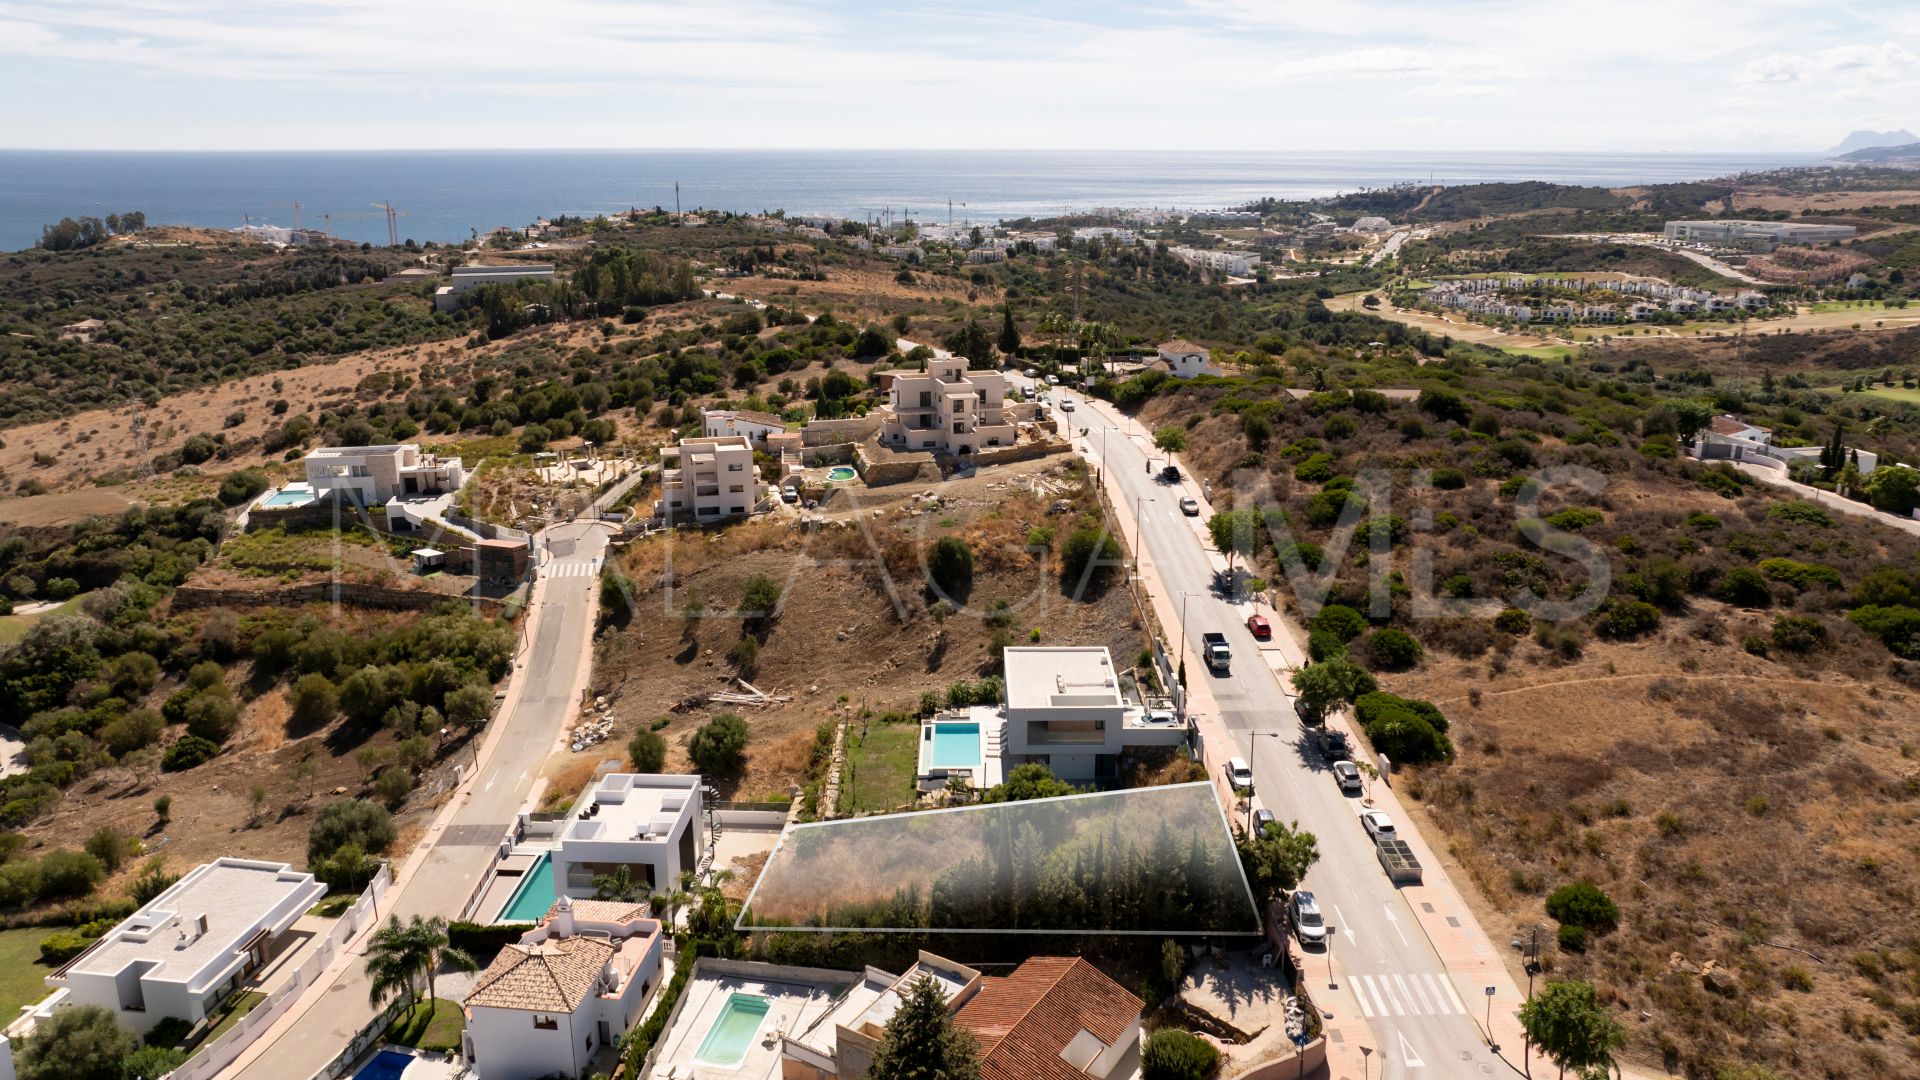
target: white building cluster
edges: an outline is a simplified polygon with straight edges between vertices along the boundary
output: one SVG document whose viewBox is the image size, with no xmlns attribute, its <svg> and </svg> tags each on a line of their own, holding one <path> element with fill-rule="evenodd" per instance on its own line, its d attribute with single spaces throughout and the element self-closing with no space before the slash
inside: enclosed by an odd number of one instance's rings
<svg viewBox="0 0 1920 1080">
<path fill-rule="evenodd" d="M 1524 322 L 1603 322 L 1644 321 L 1663 311 L 1686 315 L 1702 312 L 1717 314 L 1741 310 L 1753 311 L 1767 307 L 1770 301 L 1764 293 L 1745 289 L 1731 296 L 1654 280 L 1600 280 L 1511 276 L 1452 280 L 1439 283 L 1424 293 L 1429 302 L 1482 316 L 1502 316 Z M 1583 293 L 1608 293 L 1624 301 L 1634 297 L 1643 298 L 1622 308 L 1610 298 L 1598 303 L 1551 302 L 1540 306 L 1508 301 L 1503 294 L 1540 287 Z"/>
<path fill-rule="evenodd" d="M 1261 260 L 1257 255 L 1237 251 L 1201 249 L 1183 246 L 1168 248 L 1168 253 L 1186 263 L 1232 275 L 1241 276 L 1251 273 Z"/>
</svg>

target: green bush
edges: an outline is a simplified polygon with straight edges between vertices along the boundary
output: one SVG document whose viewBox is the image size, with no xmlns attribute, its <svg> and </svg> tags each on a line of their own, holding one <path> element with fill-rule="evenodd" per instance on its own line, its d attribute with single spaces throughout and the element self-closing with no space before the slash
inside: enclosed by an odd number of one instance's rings
<svg viewBox="0 0 1920 1080">
<path fill-rule="evenodd" d="M 1557 929 L 1556 935 L 1559 946 L 1566 951 L 1576 953 L 1583 953 L 1586 949 L 1588 933 L 1586 927 L 1570 924 L 1562 924 Z"/>
<path fill-rule="evenodd" d="M 1294 471 L 1294 479 L 1307 483 L 1323 483 L 1334 476 L 1335 457 L 1331 453 L 1321 452 L 1312 455 L 1297 464 Z"/>
<path fill-rule="evenodd" d="M 629 758 L 635 770 L 641 773 L 660 773 L 664 767 L 667 750 L 667 745 L 663 737 L 651 731 L 637 733 L 628 745 Z"/>
<path fill-rule="evenodd" d="M 1766 578 L 1791 585 L 1797 591 L 1803 591 L 1816 585 L 1837 589 L 1844 588 L 1844 582 L 1839 572 L 1834 567 L 1815 563 L 1804 563 L 1785 558 L 1770 558 L 1758 563 L 1758 569 Z"/>
<path fill-rule="evenodd" d="M 1092 588 L 1103 587 L 1124 558 L 1120 544 L 1114 536 L 1096 527 L 1089 526 L 1076 529 L 1067 539 L 1061 551 L 1061 572 L 1063 583 L 1071 590 L 1078 590 L 1083 580 Z"/>
<path fill-rule="evenodd" d="M 1308 623 L 1311 630 L 1324 631 L 1343 643 L 1351 641 L 1366 631 L 1368 624 L 1364 616 L 1354 608 L 1340 604 L 1328 604 Z"/>
<path fill-rule="evenodd" d="M 269 485 L 267 478 L 259 469 L 246 469 L 229 475 L 222 483 L 218 491 L 218 498 L 226 506 L 237 506 L 250 500 L 265 491 Z"/>
<path fill-rule="evenodd" d="M 169 771 L 181 771 L 193 768 L 210 760 L 220 753 L 220 745 L 200 736 L 185 735 L 167 748 L 162 758 L 162 769 Z"/>
<path fill-rule="evenodd" d="M 1563 924 L 1577 926 L 1601 934 L 1610 932 L 1617 926 L 1620 914 L 1617 905 L 1597 886 L 1590 882 L 1582 881 L 1561 885 L 1546 898 L 1545 909 L 1548 915 Z"/>
<path fill-rule="evenodd" d="M 1507 608 L 1498 613 L 1493 620 L 1494 629 L 1500 632 L 1518 636 L 1526 634 L 1531 627 L 1531 617 L 1526 611 L 1516 608 Z"/>
<path fill-rule="evenodd" d="M 322 808 L 309 828 L 308 857 L 310 862 L 325 858 L 347 843 L 355 843 L 366 853 L 382 853 L 393 843 L 397 834 L 390 815 L 385 808 L 365 800 L 351 799 L 333 802 Z"/>
<path fill-rule="evenodd" d="M 39 945 L 40 962 L 51 967 L 57 967 L 64 964 L 89 947 L 96 939 L 84 937 L 76 933 L 60 932 L 43 939 Z"/>
<path fill-rule="evenodd" d="M 745 752 L 749 737 L 749 731 L 743 719 L 735 714 L 722 714 L 698 728 L 689 743 L 689 755 L 696 767 L 704 774 L 731 775 L 744 766 Z"/>
<path fill-rule="evenodd" d="M 1780 615 L 1775 618 L 1771 631 L 1772 644 L 1784 652 L 1807 653 L 1825 644 L 1828 635 L 1826 626 L 1817 619 L 1802 616 Z"/>
<path fill-rule="evenodd" d="M 1793 500 L 1775 503 L 1768 508 L 1768 516 L 1777 521 L 1823 528 L 1831 528 L 1833 523 L 1831 517 L 1826 509 L 1818 504 L 1804 501 Z"/>
<path fill-rule="evenodd" d="M 929 550 L 927 568 L 932 582 L 943 595 L 954 597 L 965 597 L 971 587 L 974 569 L 973 555 L 967 544 L 958 537 L 946 536 L 936 541 Z"/>
<path fill-rule="evenodd" d="M 1376 690 L 1361 695 L 1355 700 L 1354 713 L 1375 749 L 1398 763 L 1419 764 L 1450 758 L 1453 751 L 1447 734 L 1448 722 L 1437 707 L 1424 700 L 1404 698 Z"/>
<path fill-rule="evenodd" d="M 1404 670 L 1418 663 L 1424 654 L 1423 648 L 1415 638 L 1400 629 L 1388 627 L 1374 632 L 1365 640 L 1365 652 L 1374 667 L 1387 670 Z"/>
<path fill-rule="evenodd" d="M 42 900 L 70 899 L 86 896 L 105 877 L 106 869 L 98 858 L 85 852 L 60 850 L 51 852 L 40 860 L 41 878 L 39 896 Z"/>
<path fill-rule="evenodd" d="M 1149 1036 L 1141 1058 L 1142 1080 L 1203 1080 L 1213 1074 L 1219 1063 L 1219 1051 L 1203 1039 L 1187 1031 L 1171 1028 L 1161 1028 Z"/>
<path fill-rule="evenodd" d="M 1602 636 L 1622 640 L 1637 638 L 1657 628 L 1661 617 L 1659 610 L 1645 601 L 1613 599 L 1606 603 L 1595 625 L 1596 632 Z"/>
<path fill-rule="evenodd" d="M 1594 525 L 1600 524 L 1604 519 L 1604 515 L 1598 510 L 1584 507 L 1570 507 L 1548 516 L 1545 520 L 1547 524 L 1562 530 L 1575 531 Z"/>
<path fill-rule="evenodd" d="M 483 969 L 507 944 L 516 944 L 534 924 L 524 923 L 483 924 L 462 920 L 449 922 L 446 930 L 449 946 L 467 952 Z"/>
<path fill-rule="evenodd" d="M 1766 607 L 1772 603 L 1772 595 L 1765 579 L 1759 571 L 1748 567 L 1737 567 L 1720 576 L 1712 588 L 1712 595 L 1717 599 L 1742 607 Z"/>
<path fill-rule="evenodd" d="M 1454 490 L 1463 489 L 1466 485 L 1466 474 L 1458 468 L 1447 467 L 1433 470 L 1431 474 L 1431 483 L 1434 488 L 1442 490 Z"/>
<path fill-rule="evenodd" d="M 1847 614 L 1848 620 L 1880 640 L 1888 650 L 1901 657 L 1920 658 L 1920 609 L 1903 605 L 1871 605 L 1857 608 Z"/>
</svg>

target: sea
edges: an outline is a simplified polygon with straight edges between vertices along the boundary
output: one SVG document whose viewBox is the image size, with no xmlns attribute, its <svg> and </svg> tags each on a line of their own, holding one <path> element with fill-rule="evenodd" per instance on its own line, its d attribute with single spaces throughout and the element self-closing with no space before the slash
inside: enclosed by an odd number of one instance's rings
<svg viewBox="0 0 1920 1080">
<path fill-rule="evenodd" d="M 1460 184 L 1533 180 L 1606 187 L 1697 180 L 1818 161 L 1815 154 L 1044 151 L 720 150 L 152 152 L 0 150 L 0 251 L 31 247 L 45 225 L 64 217 L 142 211 L 149 223 L 233 228 L 244 224 L 319 227 L 350 241 L 386 242 L 390 204 L 400 240 L 451 242 L 561 214 L 588 216 L 654 206 L 753 212 L 780 210 L 873 219 L 989 222 L 1109 208 L 1220 209 L 1265 197 L 1300 200 L 1408 182 Z"/>
</svg>

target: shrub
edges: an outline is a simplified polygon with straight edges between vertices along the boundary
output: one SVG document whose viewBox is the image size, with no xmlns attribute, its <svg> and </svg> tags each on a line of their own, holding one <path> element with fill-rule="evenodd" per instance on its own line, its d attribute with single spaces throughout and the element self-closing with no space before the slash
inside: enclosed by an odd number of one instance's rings
<svg viewBox="0 0 1920 1080">
<path fill-rule="evenodd" d="M 1365 651 L 1374 667 L 1389 670 L 1404 670 L 1419 662 L 1425 652 L 1419 642 L 1404 631 L 1390 627 L 1373 632 L 1365 641 Z"/>
<path fill-rule="evenodd" d="M 1563 924 L 1581 927 L 1602 934 L 1612 931 L 1617 925 L 1620 913 L 1615 903 L 1597 886 L 1590 882 L 1582 881 L 1561 885 L 1546 898 L 1545 909 L 1548 915 Z"/>
<path fill-rule="evenodd" d="M 1909 658 L 1920 657 L 1920 609 L 1902 605 L 1887 606 L 1871 605 L 1857 608 L 1847 614 L 1848 620 L 1880 640 L 1887 649 L 1896 655 Z"/>
<path fill-rule="evenodd" d="M 265 474 L 256 469 L 246 469 L 229 475 L 222 483 L 218 491 L 218 498 L 225 506 L 237 506 L 250 500 L 265 491 L 269 485 Z"/>
<path fill-rule="evenodd" d="M 39 897 L 44 900 L 77 898 L 89 894 L 105 875 L 106 869 L 98 858 L 85 852 L 60 850 L 49 853 L 40 860 L 41 879 Z"/>
<path fill-rule="evenodd" d="M 1203 1039 L 1187 1031 L 1171 1028 L 1161 1028 L 1150 1035 L 1141 1057 L 1142 1080 L 1203 1080 L 1214 1072 L 1219 1062 L 1219 1051 Z"/>
<path fill-rule="evenodd" d="M 1458 468 L 1447 467 L 1433 470 L 1431 474 L 1430 482 L 1434 488 L 1444 490 L 1457 490 L 1466 487 L 1466 474 Z"/>
<path fill-rule="evenodd" d="M 163 734 L 164 722 L 159 712 L 149 709 L 136 709 L 114 718 L 102 727 L 100 735 L 103 744 L 116 758 L 153 744 Z"/>
<path fill-rule="evenodd" d="M 1548 516 L 1545 520 L 1547 524 L 1563 530 L 1576 531 L 1590 526 L 1599 524 L 1604 520 L 1604 516 L 1599 510 L 1583 507 L 1570 507 Z"/>
<path fill-rule="evenodd" d="M 205 738 L 189 734 L 184 736 L 169 746 L 162 757 L 162 769 L 169 771 L 181 771 L 193 768 L 217 756 L 220 751 L 220 745 Z"/>
<path fill-rule="evenodd" d="M 1827 637 L 1827 627 L 1817 619 L 1799 616 L 1782 615 L 1775 618 L 1771 632 L 1771 643 L 1782 651 L 1796 653 L 1807 653 L 1825 644 Z"/>
<path fill-rule="evenodd" d="M 958 537 L 946 536 L 935 542 L 928 554 L 928 573 L 933 583 L 942 594 L 949 596 L 964 597 L 971 587 L 974 569 L 973 555 L 967 544 Z"/>
<path fill-rule="evenodd" d="M 1660 620 L 1660 611 L 1649 603 L 1637 600 L 1624 601 L 1616 599 L 1607 602 L 1595 625 L 1596 632 L 1605 637 L 1624 640 L 1639 637 L 1657 628 Z"/>
<path fill-rule="evenodd" d="M 663 737 L 651 731 L 637 733 L 628 745 L 629 758 L 635 770 L 642 773 L 660 773 L 664 767 L 667 750 L 667 745 Z"/>
<path fill-rule="evenodd" d="M 290 692 L 291 719 L 296 726 L 309 729 L 323 726 L 332 720 L 338 705 L 337 693 L 332 682 L 322 674 L 310 673 L 300 677 L 294 684 Z"/>
<path fill-rule="evenodd" d="M 1437 707 L 1424 700 L 1402 698 L 1396 695 L 1376 690 L 1357 696 L 1353 711 L 1375 749 L 1399 763 L 1418 764 L 1446 759 L 1452 755 L 1451 743 L 1446 733 L 1449 723 Z"/>
<path fill-rule="evenodd" d="M 84 845 L 85 850 L 99 860 L 108 871 L 116 871 L 133 852 L 132 839 L 111 826 L 103 826 L 89 836 Z"/>
<path fill-rule="evenodd" d="M 390 806 L 399 806 L 414 788 L 414 781 L 408 769 L 398 765 L 385 767 L 375 778 L 372 787 L 375 794 Z"/>
<path fill-rule="evenodd" d="M 1823 528 L 1831 528 L 1833 523 L 1828 511 L 1817 503 L 1793 500 L 1775 503 L 1768 508 L 1768 516 L 1777 521 Z"/>
<path fill-rule="evenodd" d="M 85 937 L 75 933 L 62 931 L 54 934 L 42 940 L 39 945 L 40 962 L 48 966 L 57 967 L 64 964 L 89 947 L 96 939 Z"/>
<path fill-rule="evenodd" d="M 1587 938 L 1587 928 L 1578 925 L 1562 924 L 1557 929 L 1557 940 L 1561 948 L 1566 951 L 1576 953 L 1582 953 L 1586 950 Z"/>
<path fill-rule="evenodd" d="M 230 692 L 222 686 L 197 694 L 185 707 L 185 720 L 189 736 L 200 738 L 218 745 L 224 743 L 232 734 L 238 724 L 239 712 Z"/>
<path fill-rule="evenodd" d="M 1517 636 L 1526 634 L 1531 626 L 1531 617 L 1526 611 L 1516 608 L 1507 608 L 1498 613 L 1493 620 L 1494 629 L 1500 632 Z"/>
<path fill-rule="evenodd" d="M 737 771 L 743 766 L 749 735 L 748 729 L 743 719 L 735 714 L 722 714 L 697 729 L 689 744 L 689 755 L 695 765 L 702 773 L 728 775 Z"/>
<path fill-rule="evenodd" d="M 759 642 L 755 637 L 748 635 L 739 639 L 729 651 L 729 657 L 734 664 L 738 673 L 742 678 L 750 680 L 756 676 L 759 653 Z"/>
<path fill-rule="evenodd" d="M 1083 580 L 1092 588 L 1104 586 L 1114 569 L 1123 562 L 1123 553 L 1115 537 L 1098 528 L 1089 526 L 1077 529 L 1066 540 L 1061 553 L 1061 571 L 1063 582 L 1069 589 L 1078 589 Z"/>
<path fill-rule="evenodd" d="M 1717 599 L 1742 607 L 1766 607 L 1772 603 L 1772 595 L 1765 579 L 1759 571 L 1749 567 L 1736 567 L 1720 576 L 1713 586 L 1712 595 Z"/>
<path fill-rule="evenodd" d="M 1324 631 L 1342 643 L 1348 642 L 1366 631 L 1368 625 L 1364 616 L 1354 608 L 1340 604 L 1327 604 L 1309 623 L 1310 629 L 1317 631 Z"/>
<path fill-rule="evenodd" d="M 367 853 L 382 853 L 393 843 L 397 834 L 390 815 L 385 808 L 364 799 L 339 800 L 322 808 L 309 828 L 308 857 L 310 862 L 326 858 L 347 843 L 353 843 Z"/>
<path fill-rule="evenodd" d="M 741 610 L 750 623 L 762 626 L 770 625 L 777 617 L 782 591 L 778 583 L 766 576 L 759 575 L 752 578 L 746 583 L 741 602 Z"/>
<path fill-rule="evenodd" d="M 1308 483 L 1323 483 L 1334 475 L 1335 458 L 1332 454 L 1323 452 L 1314 454 L 1297 464 L 1294 471 L 1295 480 Z"/>
<path fill-rule="evenodd" d="M 1797 591 L 1803 591 L 1815 585 L 1836 589 L 1844 588 L 1844 582 L 1839 572 L 1831 566 L 1814 563 L 1804 563 L 1785 558 L 1770 558 L 1758 563 L 1758 569 L 1766 578 L 1791 585 Z"/>
</svg>

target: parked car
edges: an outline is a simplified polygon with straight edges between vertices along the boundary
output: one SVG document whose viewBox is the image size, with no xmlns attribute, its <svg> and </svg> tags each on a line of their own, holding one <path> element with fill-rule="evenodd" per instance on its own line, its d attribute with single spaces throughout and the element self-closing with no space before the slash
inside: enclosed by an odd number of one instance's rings
<svg viewBox="0 0 1920 1080">
<path fill-rule="evenodd" d="M 1268 827 L 1277 821 L 1272 811 L 1260 807 L 1253 812 L 1251 822 L 1251 834 L 1256 837 L 1264 836 Z"/>
<path fill-rule="evenodd" d="M 1272 634 L 1270 623 L 1260 614 L 1251 614 L 1246 621 L 1247 627 L 1252 636 L 1260 640 L 1266 640 L 1271 638 Z"/>
<path fill-rule="evenodd" d="M 1234 789 L 1251 791 L 1254 787 L 1254 778 L 1248 763 L 1243 759 L 1236 756 L 1229 759 L 1225 767 L 1225 773 L 1230 784 Z"/>
<path fill-rule="evenodd" d="M 1317 743 L 1322 756 L 1328 761 L 1351 760 L 1350 745 L 1344 732 L 1324 727 L 1317 734 Z"/>
<path fill-rule="evenodd" d="M 1036 369 L 1028 368 L 1023 371 L 1024 378 L 1033 379 L 1037 377 L 1037 373 Z"/>
<path fill-rule="evenodd" d="M 1363 783 L 1361 775 L 1357 767 L 1350 760 L 1340 760 L 1333 763 L 1332 771 L 1342 791 L 1358 791 L 1362 789 Z"/>
<path fill-rule="evenodd" d="M 799 490 L 795 487 L 789 486 L 781 489 L 781 497 L 783 501 L 789 504 L 795 504 L 799 502 L 800 496 Z"/>
<path fill-rule="evenodd" d="M 1170 483 L 1178 482 L 1181 478 L 1181 472 L 1177 465 L 1169 464 L 1162 468 L 1158 476 L 1162 481 Z"/>
<path fill-rule="evenodd" d="M 1171 725 L 1177 722 L 1176 713 L 1170 709 L 1148 709 L 1144 715 L 1146 722 L 1159 725 Z"/>
<path fill-rule="evenodd" d="M 1378 810 L 1367 810 L 1360 815 L 1362 825 L 1370 837 L 1377 843 L 1385 839 L 1398 838 L 1393 822 L 1387 814 Z"/>
<path fill-rule="evenodd" d="M 1179 506 L 1184 515 L 1196 518 L 1200 513 L 1200 508 L 1197 499 L 1187 496 L 1180 499 Z"/>
<path fill-rule="evenodd" d="M 1075 402 L 1071 399 L 1064 398 L 1057 404 L 1060 411 L 1069 413 L 1075 410 Z"/>
<path fill-rule="evenodd" d="M 1293 704 L 1294 711 L 1304 727 L 1315 728 L 1323 726 L 1325 722 L 1324 716 L 1308 704 L 1304 698 L 1295 698 Z"/>
<path fill-rule="evenodd" d="M 1047 385 L 1056 386 L 1060 385 L 1060 381 L 1057 375 L 1049 374 L 1046 378 Z"/>
<path fill-rule="evenodd" d="M 1323 917 L 1313 893 L 1305 891 L 1296 891 L 1289 900 L 1288 914 L 1295 936 L 1303 946 L 1325 945 L 1326 940 L 1326 928 Z"/>
</svg>

